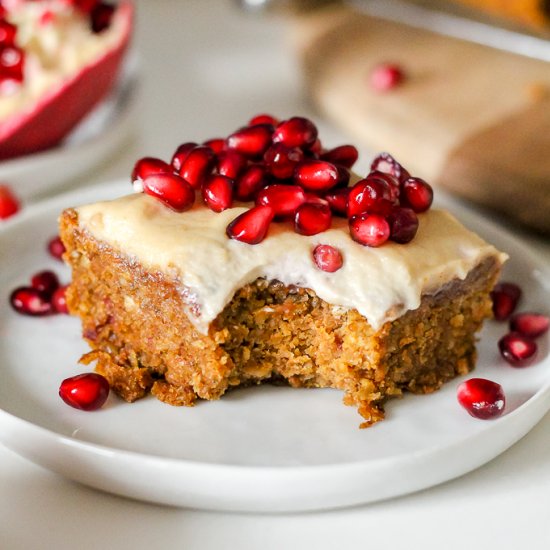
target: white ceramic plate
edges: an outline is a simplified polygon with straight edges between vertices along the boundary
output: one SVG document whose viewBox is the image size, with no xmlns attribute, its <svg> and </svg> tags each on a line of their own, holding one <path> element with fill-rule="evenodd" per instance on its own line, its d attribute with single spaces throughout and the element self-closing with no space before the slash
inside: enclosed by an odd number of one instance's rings
<svg viewBox="0 0 550 550">
<path fill-rule="evenodd" d="M 88 414 L 68 407 L 57 396 L 60 380 L 86 370 L 76 362 L 86 348 L 79 337 L 79 321 L 70 317 L 28 318 L 13 313 L 7 303 L 10 289 L 27 282 L 30 275 L 40 269 L 53 268 L 67 281 L 69 272 L 59 263 L 49 259 L 44 247 L 48 237 L 56 233 L 56 218 L 63 207 L 119 195 L 130 190 L 128 182 L 116 182 L 101 187 L 83 190 L 32 206 L 0 229 L 0 442 L 38 464 L 90 486 L 121 495 L 165 504 L 235 511 L 292 511 L 322 509 L 369 502 L 415 491 L 457 477 L 489 461 L 525 435 L 550 407 L 550 368 L 546 339 L 541 342 L 541 358 L 536 365 L 523 369 L 512 369 L 498 356 L 496 342 L 505 329 L 502 324 L 488 323 L 479 343 L 479 364 L 475 374 L 502 383 L 508 398 L 506 415 L 494 421 L 482 421 L 472 418 L 455 402 L 456 381 L 448 384 L 440 391 L 430 396 L 410 396 L 388 403 L 386 420 L 367 430 L 358 430 L 360 418 L 354 409 L 341 404 L 342 393 L 334 390 L 300 390 L 267 386 L 234 391 L 217 402 L 202 402 L 193 408 L 173 408 L 149 397 L 130 406 L 112 395 L 102 410 Z M 521 284 L 527 296 L 521 308 L 550 312 L 548 273 L 512 236 L 469 213 L 452 207 L 466 223 L 512 256 L 504 276 Z"/>
</svg>

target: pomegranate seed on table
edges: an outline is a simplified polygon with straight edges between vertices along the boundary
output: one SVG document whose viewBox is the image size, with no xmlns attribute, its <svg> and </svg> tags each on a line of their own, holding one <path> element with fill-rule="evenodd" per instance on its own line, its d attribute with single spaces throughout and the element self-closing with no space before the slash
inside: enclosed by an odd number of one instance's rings
<svg viewBox="0 0 550 550">
<path fill-rule="evenodd" d="M 144 157 L 136 162 L 132 172 L 132 182 L 139 180 L 143 180 L 150 175 L 162 173 L 172 173 L 173 169 L 171 165 L 160 159 L 152 157 Z"/>
<path fill-rule="evenodd" d="M 303 189 L 299 186 L 295 185 L 276 184 L 267 186 L 258 192 L 256 199 L 256 205 L 262 205 L 271 207 L 275 216 L 280 217 L 278 218 L 294 215 L 299 206 L 306 202 L 306 195 Z"/>
<path fill-rule="evenodd" d="M 316 246 L 313 252 L 313 259 L 318 268 L 326 272 L 332 273 L 340 269 L 343 265 L 343 258 L 341 252 L 336 248 L 330 245 L 321 244 Z"/>
<path fill-rule="evenodd" d="M 247 160 L 245 156 L 234 150 L 227 150 L 219 153 L 216 160 L 216 167 L 219 174 L 225 176 L 236 179 L 247 164 Z"/>
<path fill-rule="evenodd" d="M 403 204 L 412 208 L 417 213 L 421 213 L 427 211 L 430 207 L 433 201 L 433 189 L 429 184 L 420 178 L 412 177 L 406 180 L 402 185 L 401 194 L 401 200 Z"/>
<path fill-rule="evenodd" d="M 253 126 L 259 124 L 269 124 L 275 126 L 279 124 L 279 120 L 271 115 L 263 113 L 255 116 L 249 121 L 248 125 Z"/>
<path fill-rule="evenodd" d="M 327 191 L 335 186 L 339 180 L 339 173 L 336 166 L 326 161 L 307 159 L 299 163 L 296 167 L 294 173 L 294 182 L 307 190 L 320 192 Z"/>
<path fill-rule="evenodd" d="M 13 193 L 9 187 L 5 185 L 0 185 L 0 219 L 6 219 L 12 216 L 17 213 L 20 209 L 20 204 L 18 200 Z"/>
<path fill-rule="evenodd" d="M 68 314 L 69 312 L 66 299 L 66 291 L 69 285 L 64 285 L 56 289 L 51 298 L 51 303 L 53 308 L 56 313 L 64 314 Z"/>
<path fill-rule="evenodd" d="M 18 287 L 11 293 L 9 301 L 13 309 L 19 313 L 31 316 L 43 316 L 53 314 L 53 308 L 49 297 L 41 291 L 31 287 Z"/>
<path fill-rule="evenodd" d="M 66 250 L 64 244 L 59 236 L 54 236 L 48 243 L 47 248 L 50 255 L 55 259 L 62 260 L 62 257 Z"/>
<path fill-rule="evenodd" d="M 219 213 L 231 207 L 233 202 L 233 193 L 234 181 L 229 177 L 221 175 L 212 175 L 207 178 L 202 187 L 202 196 L 205 204 L 212 210 Z"/>
<path fill-rule="evenodd" d="M 102 407 L 106 401 L 109 395 L 110 387 L 106 378 L 96 373 L 85 373 L 63 380 L 59 388 L 59 395 L 64 402 L 74 408 L 86 411 L 93 411 Z"/>
<path fill-rule="evenodd" d="M 315 125 L 308 119 L 301 117 L 293 117 L 282 122 L 276 126 L 272 138 L 274 143 L 281 143 L 289 147 L 299 147 L 305 149 L 309 148 L 314 145 L 318 135 L 318 131 Z"/>
<path fill-rule="evenodd" d="M 388 221 L 390 225 L 390 238 L 391 240 L 400 244 L 405 244 L 413 240 L 417 232 L 419 224 L 418 218 L 412 209 L 401 207 L 394 207 L 388 218 Z"/>
<path fill-rule="evenodd" d="M 271 144 L 271 138 L 273 131 L 273 127 L 268 124 L 258 124 L 258 125 L 246 127 L 235 132 L 228 137 L 226 141 L 226 145 L 228 149 L 236 151 L 248 157 L 257 158 L 262 156 Z"/>
<path fill-rule="evenodd" d="M 57 275 L 53 272 L 49 270 L 44 270 L 33 275 L 31 279 L 31 286 L 35 289 L 42 293 L 47 297 L 51 297 L 60 285 Z"/>
<path fill-rule="evenodd" d="M 266 169 L 260 165 L 252 165 L 248 167 L 240 174 L 235 183 L 235 200 L 246 202 L 253 200 L 257 192 L 267 184 Z"/>
<path fill-rule="evenodd" d="M 330 191 L 324 195 L 325 200 L 328 202 L 331 209 L 334 214 L 343 217 L 347 217 L 348 198 L 351 188 L 338 188 Z"/>
<path fill-rule="evenodd" d="M 201 186 L 206 176 L 209 175 L 213 167 L 215 159 L 215 154 L 209 147 L 203 146 L 198 146 L 190 150 L 182 164 L 178 174 L 185 180 L 195 189 L 200 189 Z"/>
<path fill-rule="evenodd" d="M 505 282 L 501 282 L 496 285 L 491 293 L 491 297 L 493 302 L 493 312 L 495 320 L 500 321 L 507 320 L 515 310 L 521 297 L 522 292 L 519 286 L 513 283 Z"/>
<path fill-rule="evenodd" d="M 550 318 L 547 316 L 539 313 L 526 312 L 515 314 L 510 320 L 510 327 L 511 331 L 516 332 L 526 337 L 533 338 L 537 338 L 539 337 L 548 331 L 550 324 Z"/>
<path fill-rule="evenodd" d="M 501 338 L 498 343 L 499 350 L 503 358 L 511 365 L 515 367 L 521 367 L 528 366 L 532 363 L 536 356 L 538 348 L 536 342 L 527 337 L 515 332 L 510 332 Z"/>
<path fill-rule="evenodd" d="M 400 183 L 404 183 L 410 176 L 409 172 L 391 155 L 389 153 L 383 152 L 376 156 L 371 163 L 371 171 L 377 171 L 389 174 L 395 177 Z"/>
<path fill-rule="evenodd" d="M 295 215 L 294 224 L 295 231 L 302 235 L 311 236 L 325 231 L 330 228 L 332 220 L 332 214 L 329 206 L 322 204 L 305 203 L 298 208 Z"/>
<path fill-rule="evenodd" d="M 473 378 L 463 382 L 458 386 L 457 393 L 458 402 L 463 406 L 470 415 L 476 418 L 485 420 L 494 418 L 500 416 L 504 411 L 506 399 L 503 389 L 500 385 L 492 381 L 481 378 Z"/>
<path fill-rule="evenodd" d="M 268 148 L 264 155 L 264 162 L 270 174 L 279 179 L 290 179 L 294 174 L 295 169 L 298 163 L 304 159 L 304 154 L 302 150 L 296 147 L 290 148 L 281 143 L 277 143 Z"/>
<path fill-rule="evenodd" d="M 270 206 L 260 205 L 252 208 L 246 211 L 233 220 L 227 227 L 226 232 L 228 237 L 248 244 L 258 244 L 266 237 L 270 224 L 274 217 L 274 211 Z"/>
<path fill-rule="evenodd" d="M 95 4 L 92 10 L 90 15 L 91 19 L 91 28 L 94 33 L 100 33 L 109 28 L 111 24 L 112 19 L 116 9 L 113 5 L 102 2 Z"/>
<path fill-rule="evenodd" d="M 182 212 L 188 209 L 193 205 L 195 198 L 195 192 L 188 182 L 176 174 L 154 174 L 146 177 L 143 181 L 143 192 L 160 200 L 169 207 L 177 212 Z"/>
<path fill-rule="evenodd" d="M 187 157 L 189 153 L 193 148 L 197 147 L 198 144 L 194 142 L 187 142 L 180 145 L 176 150 L 172 157 L 171 162 L 171 166 L 173 167 L 174 171 L 179 172 L 184 161 Z"/>
<path fill-rule="evenodd" d="M 357 160 L 359 155 L 358 150 L 352 145 L 342 145 L 325 152 L 320 155 L 321 160 L 325 160 L 333 164 L 340 165 L 350 170 Z"/>
<path fill-rule="evenodd" d="M 390 187 L 385 181 L 378 179 L 367 179 L 359 180 L 349 191 L 347 213 L 349 217 L 367 212 L 376 213 L 388 214 L 393 206 L 391 199 L 392 195 Z"/>
<path fill-rule="evenodd" d="M 372 247 L 377 247 L 385 243 L 390 238 L 390 227 L 388 222 L 383 216 L 376 214 L 371 214 L 363 213 L 351 217 L 349 221 L 350 232 L 352 239 L 361 244 Z"/>
<path fill-rule="evenodd" d="M 375 91 L 384 92 L 391 90 L 402 84 L 405 78 L 405 75 L 403 71 L 398 65 L 390 63 L 382 63 L 373 68 L 370 74 L 370 82 L 371 86 Z"/>
</svg>

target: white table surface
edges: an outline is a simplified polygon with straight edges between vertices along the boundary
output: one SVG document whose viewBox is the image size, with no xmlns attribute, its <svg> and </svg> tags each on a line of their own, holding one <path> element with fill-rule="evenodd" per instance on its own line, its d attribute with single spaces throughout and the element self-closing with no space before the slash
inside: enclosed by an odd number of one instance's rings
<svg viewBox="0 0 550 550">
<path fill-rule="evenodd" d="M 211 549 L 229 548 L 250 549 L 408 548 L 413 549 L 550 549 L 550 413 L 523 440 L 489 464 L 461 478 L 422 492 L 380 503 L 337 511 L 291 515 L 253 515 L 217 513 L 167 508 L 111 496 L 75 484 L 34 465 L 0 446 L 0 550 L 69 549 L 141 549 L 160 548 Z M 137 42 L 143 74 L 139 125 L 141 135 L 114 160 L 97 170 L 93 177 L 77 184 L 88 184 L 129 174 L 133 161 L 144 153 L 165 156 L 180 142 L 193 138 L 199 140 L 229 132 L 257 112 L 267 111 L 282 117 L 300 113 L 316 117 L 301 94 L 299 69 L 284 39 L 284 23 L 280 19 L 242 15 L 230 0 L 144 0 L 139 3 L 139 23 Z M 527 246 L 533 246 L 550 262 L 550 243 L 525 235 Z M 348 141 L 340 132 L 321 123 L 322 133 L 336 144 Z"/>
</svg>

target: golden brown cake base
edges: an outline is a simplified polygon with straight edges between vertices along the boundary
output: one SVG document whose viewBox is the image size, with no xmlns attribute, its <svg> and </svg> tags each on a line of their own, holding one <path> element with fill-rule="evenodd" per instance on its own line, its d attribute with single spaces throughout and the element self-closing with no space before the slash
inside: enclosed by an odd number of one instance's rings
<svg viewBox="0 0 550 550">
<path fill-rule="evenodd" d="M 151 393 L 164 402 L 174 405 L 193 405 L 196 399 L 218 399 L 231 387 L 269 382 L 284 382 L 294 387 L 329 387 L 344 390 L 344 403 L 356 406 L 364 419 L 363 428 L 384 417 L 383 405 L 386 400 L 407 390 L 417 393 L 430 393 L 457 375 L 469 372 L 475 364 L 475 333 L 491 312 L 490 292 L 498 276 L 499 264 L 493 257 L 485 260 L 463 281 L 456 280 L 444 286 L 436 294 L 423 296 L 421 306 L 375 331 L 356 310 L 342 310 L 320 299 L 311 290 L 285 286 L 279 282 L 260 279 L 242 288 L 211 325 L 208 336 L 197 332 L 184 313 L 184 292 L 160 273 L 151 273 L 119 252 L 93 239 L 78 227 L 77 212 L 68 209 L 61 218 L 61 236 L 67 248 L 66 258 L 73 270 L 73 281 L 67 293 L 69 310 L 82 319 L 83 336 L 94 350 L 81 359 L 86 363 L 97 360 L 96 370 L 106 377 L 115 391 L 125 400 L 133 401 Z"/>
</svg>

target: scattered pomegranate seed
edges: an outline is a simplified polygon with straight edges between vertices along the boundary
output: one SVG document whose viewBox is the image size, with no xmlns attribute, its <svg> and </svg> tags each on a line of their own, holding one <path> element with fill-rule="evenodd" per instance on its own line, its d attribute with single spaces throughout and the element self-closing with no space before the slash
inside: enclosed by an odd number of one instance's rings
<svg viewBox="0 0 550 550">
<path fill-rule="evenodd" d="M 234 181 L 229 177 L 221 175 L 212 175 L 203 183 L 202 192 L 203 200 L 208 207 L 215 212 L 221 212 L 231 207 L 233 200 L 233 191 Z"/>
<path fill-rule="evenodd" d="M 264 114 L 259 114 L 253 117 L 249 122 L 249 126 L 253 126 L 259 124 L 269 124 L 275 126 L 279 124 L 279 120 L 271 115 L 263 113 Z"/>
<path fill-rule="evenodd" d="M 241 172 L 247 165 L 247 160 L 245 156 L 234 150 L 229 150 L 219 153 L 217 159 L 217 170 L 219 174 L 229 177 L 233 179 L 237 178 Z"/>
<path fill-rule="evenodd" d="M 66 293 L 68 286 L 67 284 L 56 289 L 52 296 L 51 301 L 52 306 L 55 312 L 62 314 L 68 314 L 69 312 L 66 299 Z"/>
<path fill-rule="evenodd" d="M 264 187 L 258 194 L 256 198 L 256 204 L 269 206 L 272 208 L 274 215 L 280 218 L 294 215 L 297 209 L 306 202 L 306 195 L 303 189 L 296 185 L 275 184 Z"/>
<path fill-rule="evenodd" d="M 102 2 L 94 6 L 92 10 L 90 15 L 91 19 L 91 28 L 94 33 L 100 33 L 110 27 L 113 16 L 115 12 L 115 6 Z"/>
<path fill-rule="evenodd" d="M 20 204 L 18 200 L 13 193 L 9 187 L 5 185 L 0 185 L 0 219 L 6 219 L 12 216 L 17 213 L 20 209 Z"/>
<path fill-rule="evenodd" d="M 274 217 L 274 211 L 270 206 L 260 205 L 252 208 L 246 211 L 233 220 L 228 226 L 226 232 L 229 238 L 234 239 L 249 244 L 258 244 L 266 237 L 270 224 Z"/>
<path fill-rule="evenodd" d="M 349 221 L 350 234 L 353 239 L 360 244 L 372 247 L 377 247 L 385 243 L 390 238 L 390 227 L 387 220 L 383 216 L 376 214 L 371 214 L 363 213 L 351 217 Z"/>
<path fill-rule="evenodd" d="M 507 320 L 515 310 L 521 297 L 522 292 L 520 287 L 513 283 L 505 282 L 500 282 L 495 287 L 491 293 L 491 297 L 493 301 L 493 312 L 495 320 L 500 321 Z"/>
<path fill-rule="evenodd" d="M 313 252 L 313 259 L 318 268 L 326 272 L 332 273 L 340 269 L 343 265 L 343 258 L 341 252 L 333 246 L 320 244 L 316 246 Z"/>
<path fill-rule="evenodd" d="M 43 316 L 51 314 L 53 311 L 52 305 L 50 302 L 50 297 L 46 295 L 41 291 L 31 287 L 18 287 L 10 294 L 10 303 L 14 310 L 22 314 L 32 316 Z"/>
<path fill-rule="evenodd" d="M 457 393 L 457 399 L 470 415 L 476 418 L 485 420 L 494 418 L 499 416 L 503 413 L 505 406 L 505 395 L 501 386 L 494 382 L 486 379 L 478 378 L 473 378 L 463 382 L 458 386 Z"/>
<path fill-rule="evenodd" d="M 330 191 L 324 195 L 325 200 L 328 202 L 331 209 L 334 214 L 342 217 L 346 217 L 347 215 L 348 197 L 351 190 L 350 188 L 338 188 Z"/>
<path fill-rule="evenodd" d="M 59 236 L 54 236 L 48 243 L 47 247 L 48 251 L 53 258 L 60 260 L 62 260 L 62 257 L 66 250 L 64 244 Z"/>
<path fill-rule="evenodd" d="M 370 82 L 371 86 L 375 91 L 384 92 L 391 90 L 402 84 L 405 78 L 405 75 L 403 71 L 398 65 L 390 63 L 382 63 L 373 68 L 370 74 Z"/>
<path fill-rule="evenodd" d="M 395 177 L 400 183 L 404 183 L 410 176 L 409 172 L 403 168 L 403 167 L 400 163 L 396 161 L 394 157 L 388 153 L 384 152 L 376 156 L 371 163 L 371 171 L 377 171 L 389 174 Z"/>
<path fill-rule="evenodd" d="M 15 42 L 15 38 L 17 31 L 17 27 L 4 19 L 0 20 L 0 44 L 5 45 L 13 46 Z"/>
<path fill-rule="evenodd" d="M 49 270 L 45 270 L 37 273 L 31 277 L 31 287 L 37 290 L 47 297 L 51 297 L 56 290 L 58 289 L 59 285 L 59 281 L 57 275 L 53 272 Z"/>
<path fill-rule="evenodd" d="M 537 344 L 531 339 L 516 332 L 510 332 L 501 338 L 498 343 L 500 352 L 504 359 L 511 365 L 515 367 L 522 367 L 530 365 L 535 358 L 537 351 Z"/>
<path fill-rule="evenodd" d="M 548 316 L 538 313 L 525 312 L 523 313 L 515 314 L 510 320 L 510 327 L 511 331 L 516 332 L 528 338 L 537 338 L 539 337 L 548 331 L 550 324 L 550 319 Z"/>
<path fill-rule="evenodd" d="M 325 204 L 319 204 L 307 203 L 300 206 L 297 210 L 295 215 L 294 224 L 295 231 L 302 235 L 311 236 L 325 231 L 330 228 L 332 220 L 332 214 L 329 206 Z"/>
<path fill-rule="evenodd" d="M 226 143 L 227 147 L 240 153 L 248 157 L 257 158 L 262 156 L 271 144 L 271 138 L 273 131 L 273 127 L 269 124 L 258 124 L 258 125 L 246 127 L 232 134 L 227 138 Z"/>
<path fill-rule="evenodd" d="M 201 186 L 206 176 L 210 174 L 215 160 L 215 154 L 209 147 L 203 146 L 197 146 L 190 151 L 183 162 L 179 171 L 179 175 L 184 179 L 195 189 L 200 189 Z"/>
<path fill-rule="evenodd" d="M 208 140 L 203 143 L 203 145 L 211 148 L 215 154 L 218 154 L 225 150 L 225 139 L 221 138 L 214 138 Z"/>
<path fill-rule="evenodd" d="M 306 149 L 314 145 L 317 138 L 318 132 L 316 126 L 308 119 L 301 117 L 294 117 L 284 121 L 277 125 L 273 134 L 273 143 L 281 143 L 289 147 L 300 147 Z"/>
<path fill-rule="evenodd" d="M 266 171 L 264 167 L 260 165 L 251 165 L 244 170 L 237 179 L 235 185 L 235 200 L 246 202 L 253 200 L 258 191 L 267 184 Z"/>
<path fill-rule="evenodd" d="M 293 175 L 297 164 L 303 160 L 304 154 L 302 150 L 296 147 L 290 148 L 281 143 L 276 143 L 268 149 L 264 155 L 264 161 L 268 170 L 275 178 L 282 179 L 290 179 Z"/>
<path fill-rule="evenodd" d="M 160 159 L 152 157 L 145 157 L 137 161 L 132 172 L 132 182 L 139 180 L 143 180 L 150 175 L 164 173 L 172 173 L 173 171 L 172 167 L 167 163 Z"/>
<path fill-rule="evenodd" d="M 143 189 L 145 193 L 155 197 L 177 212 L 182 212 L 188 209 L 193 205 L 195 198 L 195 193 L 193 189 L 186 180 L 175 174 L 154 174 L 146 177 L 143 181 Z"/>
<path fill-rule="evenodd" d="M 339 173 L 336 166 L 326 161 L 309 159 L 305 159 L 296 166 L 294 174 L 294 181 L 305 189 L 311 191 L 316 191 L 320 192 L 327 191 L 336 185 L 339 180 Z"/>
<path fill-rule="evenodd" d="M 109 394 L 110 388 L 108 381 L 102 376 L 96 373 L 85 373 L 72 377 L 68 378 L 62 381 L 59 390 L 59 395 L 64 402 L 72 407 L 80 410 L 89 411 L 97 410 L 103 406 L 107 399 Z"/>
<path fill-rule="evenodd" d="M 352 145 L 343 145 L 334 148 L 321 154 L 320 158 L 334 164 L 343 166 L 349 169 L 354 165 L 358 158 L 359 154 L 357 149 Z"/>
<path fill-rule="evenodd" d="M 401 199 L 403 205 L 408 206 L 414 210 L 417 213 L 425 212 L 429 209 L 433 201 L 433 189 L 429 184 L 420 178 L 411 177 L 402 184 Z"/>
<path fill-rule="evenodd" d="M 390 238 L 391 240 L 400 244 L 405 244 L 413 240 L 417 232 L 419 224 L 418 217 L 412 209 L 401 207 L 394 207 L 388 218 L 388 221 L 390 225 Z"/>
<path fill-rule="evenodd" d="M 348 196 L 348 202 L 347 213 L 349 217 L 367 212 L 376 213 L 389 214 L 393 206 L 391 200 L 392 195 L 390 187 L 385 181 L 378 179 L 367 179 L 359 180 L 351 189 Z"/>
<path fill-rule="evenodd" d="M 196 147 L 197 147 L 197 143 L 193 142 L 187 142 L 180 145 L 176 150 L 171 160 L 171 165 L 176 172 L 179 172 L 184 161 L 187 157 L 190 151 Z"/>
</svg>

